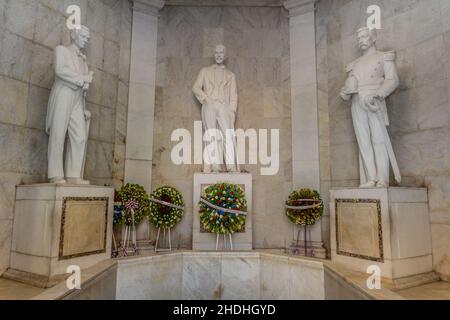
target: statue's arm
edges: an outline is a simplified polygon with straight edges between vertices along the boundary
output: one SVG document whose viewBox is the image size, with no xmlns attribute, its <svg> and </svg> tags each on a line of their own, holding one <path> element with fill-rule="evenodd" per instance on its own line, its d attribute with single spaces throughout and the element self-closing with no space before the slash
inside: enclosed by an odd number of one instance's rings
<svg viewBox="0 0 450 320">
<path fill-rule="evenodd" d="M 378 91 L 379 96 L 385 99 L 390 95 L 398 88 L 399 84 L 399 79 L 395 63 L 395 52 L 389 52 L 384 54 L 384 62 L 385 80 L 382 86 Z"/>
<path fill-rule="evenodd" d="M 236 78 L 234 74 L 233 74 L 231 82 L 230 101 L 230 107 L 229 105 L 230 110 L 236 113 L 237 112 L 238 104 L 238 98 L 237 87 Z"/>
<path fill-rule="evenodd" d="M 55 48 L 54 61 L 55 75 L 59 78 L 70 83 L 82 88 L 85 82 L 85 78 L 84 75 L 75 72 L 66 65 L 66 59 L 64 50 L 66 49 L 61 46 Z"/>
<path fill-rule="evenodd" d="M 202 103 L 202 105 L 206 102 L 207 96 L 203 89 L 203 86 L 205 74 L 204 70 L 202 69 L 193 87 L 193 90 L 194 94 L 198 100 Z"/>
<path fill-rule="evenodd" d="M 341 89 L 340 95 L 341 97 L 344 101 L 349 101 L 351 100 L 353 95 L 352 94 L 347 92 L 349 88 L 348 89 L 346 85 Z M 347 79 L 346 84 L 347 84 L 347 83 L 352 76 L 353 78 L 353 71 L 354 63 L 350 63 L 350 64 L 346 66 L 345 70 L 347 74 Z"/>
</svg>

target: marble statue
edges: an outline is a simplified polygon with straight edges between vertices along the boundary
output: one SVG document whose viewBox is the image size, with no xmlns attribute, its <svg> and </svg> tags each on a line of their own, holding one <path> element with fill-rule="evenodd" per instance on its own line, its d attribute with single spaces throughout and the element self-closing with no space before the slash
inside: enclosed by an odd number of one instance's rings
<svg viewBox="0 0 450 320">
<path fill-rule="evenodd" d="M 85 49 L 90 39 L 90 32 L 86 26 L 71 30 L 71 44 L 67 46 L 56 46 L 54 53 L 54 63 L 55 79 L 49 99 L 46 123 L 46 130 L 49 135 L 48 156 L 48 176 L 51 183 L 62 184 L 66 183 L 75 184 L 89 184 L 89 181 L 83 180 L 86 150 L 91 114 L 85 108 L 85 98 L 93 79 L 93 72 L 89 72 L 86 57 L 81 50 Z M 66 144 L 65 167 L 63 163 L 65 143 Z"/>
<path fill-rule="evenodd" d="M 389 123 L 385 99 L 394 92 L 399 85 L 399 80 L 395 64 L 395 52 L 381 52 L 376 50 L 376 29 L 362 28 L 357 31 L 357 38 L 359 46 L 362 52 L 362 56 L 347 66 L 346 70 L 349 74 L 345 86 L 341 91 L 341 97 L 348 102 L 352 98 L 352 111 L 353 123 L 359 147 L 361 188 L 367 188 L 378 187 L 383 188 L 389 186 L 389 163 L 392 166 L 396 181 L 400 184 L 401 180 L 400 173 L 387 130 Z"/>
<path fill-rule="evenodd" d="M 224 45 L 217 45 L 215 51 L 215 63 L 211 66 L 202 69 L 193 87 L 193 92 L 202 105 L 202 119 L 205 132 L 205 154 L 204 173 L 218 172 L 222 171 L 222 167 L 225 162 L 227 172 L 239 172 L 239 167 L 237 159 L 237 151 L 234 130 L 238 102 L 237 87 L 235 74 L 228 70 L 224 65 L 226 50 Z M 214 135 L 209 132 L 216 132 L 219 134 Z"/>
</svg>

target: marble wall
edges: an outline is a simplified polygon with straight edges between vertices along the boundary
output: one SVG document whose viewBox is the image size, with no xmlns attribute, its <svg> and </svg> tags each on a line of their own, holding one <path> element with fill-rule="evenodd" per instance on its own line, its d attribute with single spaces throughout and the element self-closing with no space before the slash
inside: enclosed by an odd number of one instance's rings
<svg viewBox="0 0 450 320">
<path fill-rule="evenodd" d="M 192 244 L 192 223 L 193 173 L 201 171 L 201 166 L 195 165 L 175 166 L 170 159 L 171 149 L 176 144 L 170 142 L 172 131 L 179 128 L 185 128 L 193 132 L 194 121 L 201 121 L 201 106 L 193 96 L 192 87 L 201 68 L 213 63 L 213 51 L 216 44 L 225 43 L 229 57 L 227 62 L 228 68 L 236 74 L 239 91 L 239 109 L 237 119 L 237 128 L 280 129 L 280 170 L 276 176 L 261 176 L 259 166 L 244 166 L 253 176 L 253 236 L 255 248 L 280 248 L 290 244 L 293 238 L 293 227 L 285 216 L 283 204 L 292 189 L 292 164 L 289 53 L 289 23 L 287 11 L 281 7 L 226 7 L 172 6 L 168 5 L 160 11 L 155 117 L 152 188 L 156 188 L 167 184 L 175 186 L 183 193 L 188 208 L 181 223 L 175 228 L 173 237 L 175 246 L 190 248 Z"/>
<path fill-rule="evenodd" d="M 216 252 L 182 252 L 178 253 L 118 261 L 116 300 L 180 300 L 276 300 L 280 299 L 293 300 L 323 300 L 325 296 L 324 269 L 322 262 L 303 259 L 273 254 L 253 252 L 246 253 Z"/>
<path fill-rule="evenodd" d="M 0 274 L 9 266 L 9 259 L 14 205 L 15 185 L 42 182 L 46 181 L 47 169 L 47 145 L 48 137 L 44 131 L 47 103 L 54 77 L 52 68 L 54 47 L 60 44 L 68 44 L 69 34 L 65 25 L 65 10 L 68 5 L 75 4 L 81 6 L 82 22 L 91 28 L 92 42 L 87 53 L 89 66 L 95 73 L 95 79 L 87 99 L 87 107 L 93 114 L 87 158 L 86 177 L 96 184 L 113 184 L 117 186 L 122 183 L 124 172 L 125 142 L 128 96 L 129 60 L 131 32 L 131 4 L 126 0 L 0 0 L 0 148 L 1 152 L 0 157 Z"/>
<path fill-rule="evenodd" d="M 448 245 L 450 241 L 450 60 L 450 2 L 446 0 L 385 1 L 381 0 L 321 0 L 318 5 L 317 34 L 319 82 L 319 102 L 321 117 L 321 146 L 322 182 L 334 187 L 357 186 L 359 182 L 357 145 L 351 120 L 350 105 L 340 99 L 339 92 L 346 79 L 344 66 L 359 56 L 355 35 L 356 30 L 365 24 L 367 17 L 366 10 L 369 5 L 376 4 L 382 8 L 382 29 L 378 34 L 378 49 L 383 50 L 397 50 L 397 65 L 401 82 L 400 88 L 389 98 L 388 106 L 391 125 L 389 129 L 401 171 L 404 177 L 403 186 L 427 187 L 429 191 L 429 201 L 432 230 L 434 269 L 446 279 L 450 279 L 450 253 Z"/>
</svg>

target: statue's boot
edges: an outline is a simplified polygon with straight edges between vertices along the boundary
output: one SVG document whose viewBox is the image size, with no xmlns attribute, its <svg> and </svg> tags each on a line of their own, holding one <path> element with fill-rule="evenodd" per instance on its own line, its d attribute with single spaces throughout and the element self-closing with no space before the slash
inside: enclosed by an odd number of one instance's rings
<svg viewBox="0 0 450 320">
<path fill-rule="evenodd" d="M 368 182 L 360 185 L 360 188 L 372 188 L 376 187 L 376 182 L 374 181 L 370 181 Z"/>
<path fill-rule="evenodd" d="M 64 178 L 60 177 L 57 177 L 50 179 L 50 183 L 53 184 L 66 184 L 66 180 Z"/>
<path fill-rule="evenodd" d="M 90 185 L 90 181 L 82 179 L 83 178 L 67 178 L 67 182 L 70 184 L 79 185 Z"/>
<path fill-rule="evenodd" d="M 387 183 L 383 181 L 378 181 L 377 185 L 375 186 L 378 188 L 387 188 L 389 186 L 388 183 Z"/>
</svg>

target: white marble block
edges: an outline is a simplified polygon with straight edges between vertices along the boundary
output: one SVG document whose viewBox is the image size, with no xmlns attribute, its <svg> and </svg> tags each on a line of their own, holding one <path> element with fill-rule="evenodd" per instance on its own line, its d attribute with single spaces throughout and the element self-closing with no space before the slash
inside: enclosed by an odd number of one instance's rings
<svg viewBox="0 0 450 320">
<path fill-rule="evenodd" d="M 413 188 L 375 188 L 373 189 L 343 189 L 331 190 L 330 212 L 331 216 L 331 241 L 332 261 L 344 265 L 353 270 L 366 273 L 369 266 L 376 265 L 380 267 L 383 278 L 396 282 L 400 279 L 411 277 L 432 272 L 432 257 L 431 236 L 428 205 L 427 189 Z"/>
<path fill-rule="evenodd" d="M 244 188 L 247 201 L 247 213 L 245 228 L 245 233 L 237 233 L 232 236 L 233 246 L 234 250 L 242 251 L 253 250 L 252 229 L 252 174 L 234 173 L 210 174 L 196 173 L 194 176 L 194 183 L 193 214 L 193 250 L 211 251 L 216 249 L 216 234 L 201 232 L 199 209 L 199 203 L 202 191 L 207 187 L 215 183 L 224 182 L 236 184 Z M 221 236 L 220 238 L 219 251 L 222 247 L 223 237 Z"/>
<path fill-rule="evenodd" d="M 109 187 L 70 185 L 41 184 L 37 185 L 18 186 L 16 192 L 15 215 L 9 275 L 14 276 L 24 277 L 23 281 L 30 279 L 38 279 L 43 286 L 49 286 L 55 276 L 66 274 L 67 266 L 76 265 L 82 269 L 90 267 L 103 260 L 110 259 L 112 236 L 114 189 Z"/>
</svg>

